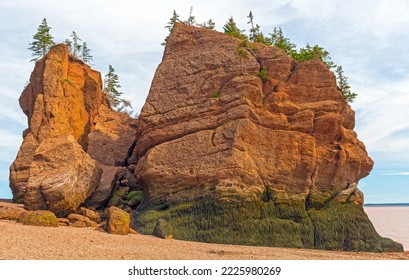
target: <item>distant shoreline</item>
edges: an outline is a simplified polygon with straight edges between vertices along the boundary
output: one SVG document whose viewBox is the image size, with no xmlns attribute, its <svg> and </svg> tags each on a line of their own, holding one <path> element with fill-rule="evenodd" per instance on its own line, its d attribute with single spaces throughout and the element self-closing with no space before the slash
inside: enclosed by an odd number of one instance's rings
<svg viewBox="0 0 409 280">
<path fill-rule="evenodd" d="M 367 203 L 369 204 L 364 204 L 364 207 L 394 207 L 405 206 L 409 206 L 409 203 Z"/>
</svg>

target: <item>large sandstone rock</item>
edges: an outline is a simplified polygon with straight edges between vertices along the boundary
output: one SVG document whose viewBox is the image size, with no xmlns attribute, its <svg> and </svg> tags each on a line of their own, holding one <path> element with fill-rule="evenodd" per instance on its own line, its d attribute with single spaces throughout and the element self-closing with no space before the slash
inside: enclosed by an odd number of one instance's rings
<svg viewBox="0 0 409 280">
<path fill-rule="evenodd" d="M 40 144 L 33 156 L 32 163 L 30 169 L 30 177 L 27 184 L 24 204 L 26 209 L 31 210 L 51 210 L 58 216 L 64 216 L 76 210 L 91 194 L 95 190 L 99 183 L 102 171 L 96 161 L 91 159 L 89 155 L 84 152 L 82 148 L 72 136 L 62 135 L 53 137 L 47 138 Z"/>
<path fill-rule="evenodd" d="M 87 151 L 91 158 L 106 166 L 102 182 L 90 204 L 95 208 L 102 206 L 112 192 L 114 175 L 112 173 L 113 165 L 124 165 L 128 152 L 134 141 L 136 122 L 126 114 L 117 112 L 108 108 L 105 96 L 102 91 L 102 83 L 101 74 L 79 60 L 70 56 L 66 45 L 62 44 L 54 46 L 46 56 L 37 62 L 30 78 L 30 82 L 21 95 L 19 100 L 21 108 L 28 118 L 28 127 L 23 134 L 24 139 L 17 156 L 10 168 L 10 184 L 15 202 L 30 201 L 28 208 L 34 208 L 33 204 L 43 205 L 37 207 L 44 208 L 44 199 L 33 194 L 26 200 L 26 194 L 29 181 L 36 182 L 37 171 L 31 169 L 36 160 L 33 158 L 44 141 L 63 135 L 71 137 L 79 146 L 74 150 L 79 151 L 77 148 Z M 72 210 L 79 201 L 83 202 L 91 193 L 100 183 L 96 181 L 84 186 L 81 191 L 72 193 L 75 201 L 65 210 Z M 61 183 L 70 179 L 72 175 L 64 173 L 65 163 L 55 161 L 55 166 L 61 173 L 53 173 L 54 179 Z M 70 196 L 73 189 L 63 190 L 65 199 Z M 94 176 L 89 180 L 98 180 L 99 176 Z M 55 160 L 59 160 L 57 154 Z M 71 155 L 66 155 L 68 159 Z"/>
<path fill-rule="evenodd" d="M 28 128 L 23 134 L 24 140 L 16 159 L 10 168 L 10 186 L 13 192 L 14 201 L 23 201 L 28 180 L 30 176 L 30 167 L 33 156 L 37 147 L 47 138 L 62 135 L 70 135 L 84 148 L 88 147 L 87 136 L 92 130 L 94 126 L 94 120 L 101 105 L 105 101 L 102 91 L 102 82 L 100 73 L 91 69 L 81 61 L 69 58 L 67 47 L 63 45 L 57 45 L 43 58 L 37 62 L 30 78 L 30 82 L 23 92 L 19 100 L 21 108 L 28 118 Z"/>
<path fill-rule="evenodd" d="M 140 115 L 135 148 L 128 162 L 136 165 L 135 176 L 144 186 L 145 201 L 134 217 L 134 227 L 143 233 L 152 233 L 158 219 L 163 218 L 174 227 L 174 238 L 211 242 L 353 250 L 400 250 L 399 245 L 379 237 L 362 209 L 363 198 L 356 184 L 371 171 L 373 163 L 354 131 L 354 113 L 337 88 L 335 77 L 322 62 L 315 60 L 299 63 L 295 62 L 279 49 L 259 44 L 247 47 L 238 39 L 210 30 L 177 24 L 169 37 L 162 62 L 157 69 L 148 97 Z M 268 77 L 260 77 L 259 71 L 265 68 Z M 239 47 L 248 54 L 246 58 L 238 53 Z M 350 216 L 338 214 L 346 208 Z M 362 228 L 356 228 L 355 223 L 362 223 Z"/>
</svg>

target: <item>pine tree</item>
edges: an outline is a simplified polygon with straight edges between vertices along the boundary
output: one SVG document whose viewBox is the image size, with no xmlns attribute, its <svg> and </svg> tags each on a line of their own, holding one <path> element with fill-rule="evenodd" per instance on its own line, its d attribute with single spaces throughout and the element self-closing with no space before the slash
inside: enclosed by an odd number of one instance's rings
<svg viewBox="0 0 409 280">
<path fill-rule="evenodd" d="M 338 86 L 342 94 L 348 103 L 352 103 L 358 94 L 351 92 L 347 77 L 343 75 L 343 71 L 342 66 L 337 66 L 335 72 Z"/>
<path fill-rule="evenodd" d="M 313 59 L 319 59 L 330 69 L 334 68 L 335 66 L 329 55 L 329 52 L 327 51 L 323 48 L 315 44 L 312 48 L 308 43 L 305 48 L 301 48 L 297 53 L 293 53 L 293 58 L 298 61 L 305 61 Z"/>
<path fill-rule="evenodd" d="M 198 26 L 204 28 L 212 30 L 216 29 L 215 28 L 215 22 L 211 19 L 207 20 L 209 21 L 202 23 L 204 24 L 198 24 Z"/>
<path fill-rule="evenodd" d="M 109 66 L 109 71 L 104 80 L 104 92 L 108 102 L 109 106 L 114 109 L 123 111 L 125 108 L 130 107 L 132 108 L 130 101 L 121 98 L 121 95 L 124 93 L 119 91 L 120 86 L 121 87 L 119 83 L 119 79 L 117 74 L 115 74 L 115 70 L 110 64 Z"/>
<path fill-rule="evenodd" d="M 47 23 L 46 19 L 45 17 L 37 30 L 37 33 L 33 35 L 33 37 L 34 41 L 28 45 L 31 45 L 28 49 L 32 51 L 32 55 L 34 58 L 30 61 L 36 61 L 47 54 L 47 53 L 54 44 L 53 37 L 50 33 L 51 26 L 50 28 Z"/>
<path fill-rule="evenodd" d="M 195 16 L 193 16 L 193 9 L 192 5 L 190 9 L 189 18 L 183 23 L 185 23 L 192 26 L 196 24 Z"/>
<path fill-rule="evenodd" d="M 82 49 L 81 57 L 82 61 L 86 63 L 91 63 L 89 62 L 93 61 L 93 58 L 90 53 L 91 50 L 87 47 L 87 43 L 85 42 L 83 42 L 82 46 L 81 50 Z"/>
<path fill-rule="evenodd" d="M 243 35 L 244 30 L 240 30 L 237 26 L 232 16 L 228 20 L 228 21 L 223 27 L 223 29 L 224 33 L 234 37 L 238 38 L 242 40 L 246 40 L 247 38 L 247 37 L 244 33 Z"/>
<path fill-rule="evenodd" d="M 275 27 L 273 31 L 273 33 L 270 33 L 271 37 L 271 41 L 273 46 L 277 47 L 285 51 L 288 55 L 293 56 L 293 54 L 296 52 L 295 47 L 296 49 L 296 45 L 290 42 L 290 40 L 288 38 L 284 37 L 281 27 L 277 28 Z"/>
<path fill-rule="evenodd" d="M 169 31 L 170 34 L 173 29 L 174 25 L 179 22 L 181 22 L 179 18 L 180 17 L 176 12 L 174 9 L 173 14 L 169 21 L 167 26 L 165 26 Z M 164 46 L 166 45 L 169 35 L 165 38 L 165 39 L 163 43 L 160 45 Z"/>
<path fill-rule="evenodd" d="M 67 38 L 64 42 L 67 46 L 69 54 L 73 53 L 72 52 L 72 41 L 71 41 L 68 39 Z"/>
<path fill-rule="evenodd" d="M 252 12 L 250 10 L 249 17 L 248 15 L 249 20 L 248 24 L 252 25 L 249 31 L 250 31 L 249 41 L 258 43 L 262 43 L 267 45 L 271 45 L 272 43 L 270 38 L 265 37 L 263 33 L 260 31 L 260 27 L 258 24 L 254 25 L 253 18 L 254 20 Z"/>
<path fill-rule="evenodd" d="M 79 42 L 82 41 L 78 36 L 74 30 L 70 36 L 72 39 L 72 54 L 74 57 L 78 57 L 77 54 L 78 53 L 82 52 L 81 51 L 82 46 L 81 45 Z"/>
</svg>

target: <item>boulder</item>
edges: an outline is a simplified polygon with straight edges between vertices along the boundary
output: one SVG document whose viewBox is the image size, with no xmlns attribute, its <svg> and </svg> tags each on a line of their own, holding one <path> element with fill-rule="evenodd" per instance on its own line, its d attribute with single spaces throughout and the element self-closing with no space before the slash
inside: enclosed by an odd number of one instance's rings
<svg viewBox="0 0 409 280">
<path fill-rule="evenodd" d="M 58 219 L 53 212 L 45 210 L 40 210 L 36 211 L 27 211 L 23 212 L 19 215 L 18 222 L 22 223 L 25 225 L 39 226 L 48 227 L 58 227 L 59 223 Z"/>
<path fill-rule="evenodd" d="M 26 212 L 26 210 L 24 209 L 22 204 L 16 204 L 4 202 L 0 202 L 0 220 L 18 220 L 19 217 L 22 212 Z"/>
<path fill-rule="evenodd" d="M 30 177 L 27 184 L 24 204 L 26 209 L 31 210 L 43 210 L 47 209 L 54 212 L 58 217 L 63 217 L 76 210 L 96 188 L 100 180 L 101 170 L 97 162 L 89 157 L 70 134 L 46 138 L 39 146 L 33 156 L 32 163 L 30 167 Z"/>
<path fill-rule="evenodd" d="M 111 234 L 126 235 L 130 232 L 130 214 L 117 207 L 113 206 L 111 206 L 108 211 L 107 232 Z"/>
<path fill-rule="evenodd" d="M 78 214 L 69 214 L 67 218 L 73 226 L 78 227 L 85 227 L 98 228 L 98 223 L 85 216 Z"/>
<path fill-rule="evenodd" d="M 220 243 L 329 249 L 338 250 L 400 250 L 400 245 L 392 246 L 377 234 L 362 208 L 363 198 L 356 186 L 372 170 L 373 162 L 354 132 L 354 113 L 337 87 L 335 75 L 319 60 L 296 62 L 280 49 L 256 43 L 243 44 L 239 39 L 211 30 L 176 23 L 168 39 L 162 61 L 156 71 L 148 96 L 140 114 L 136 142 L 127 163 L 135 166 L 135 177 L 144 187 L 144 202 L 133 213 L 133 227 L 143 234 L 154 232 L 158 219 L 165 219 L 173 228 L 173 236 L 178 239 Z M 334 219 L 339 227 L 327 225 L 328 219 Z M 359 220 L 366 233 L 355 226 Z M 348 187 L 353 181 L 356 185 L 353 190 Z M 350 230 L 340 231 L 341 226 Z M 342 214 L 344 208 L 348 213 Z"/>
<path fill-rule="evenodd" d="M 101 217 L 99 213 L 95 211 L 84 207 L 80 207 L 77 211 L 77 215 L 78 214 L 82 215 L 97 223 L 100 223 L 101 221 Z"/>
<path fill-rule="evenodd" d="M 157 222 L 153 231 L 153 235 L 163 239 L 170 239 L 172 238 L 173 228 L 167 221 L 163 219 L 159 219 Z"/>
<path fill-rule="evenodd" d="M 71 224 L 70 220 L 66 218 L 58 218 L 58 222 L 59 226 L 70 226 Z"/>
<path fill-rule="evenodd" d="M 84 206 L 95 209 L 105 205 L 112 194 L 116 180 L 116 175 L 118 171 L 121 167 L 112 166 L 100 165 L 102 172 L 101 178 L 98 186 L 88 199 L 84 202 Z"/>
</svg>

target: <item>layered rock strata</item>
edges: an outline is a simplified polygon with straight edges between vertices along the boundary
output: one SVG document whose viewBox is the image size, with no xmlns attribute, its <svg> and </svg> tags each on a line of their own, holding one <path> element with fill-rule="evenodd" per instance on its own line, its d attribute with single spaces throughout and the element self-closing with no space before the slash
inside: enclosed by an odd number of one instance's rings
<svg viewBox="0 0 409 280">
<path fill-rule="evenodd" d="M 141 233 L 152 233 L 158 220 L 164 218 L 174 229 L 173 237 L 180 239 L 239 244 L 369 251 L 400 250 L 401 246 L 377 234 L 362 208 L 363 196 L 357 187 L 358 182 L 371 171 L 373 163 L 354 131 L 354 114 L 337 87 L 334 75 L 318 60 L 297 63 L 278 48 L 250 43 L 210 30 L 177 24 L 168 39 L 163 59 L 157 70 L 146 102 L 141 112 L 135 148 L 128 162 L 136 165 L 135 176 L 144 187 L 145 200 L 134 214 L 134 225 Z"/>
</svg>

